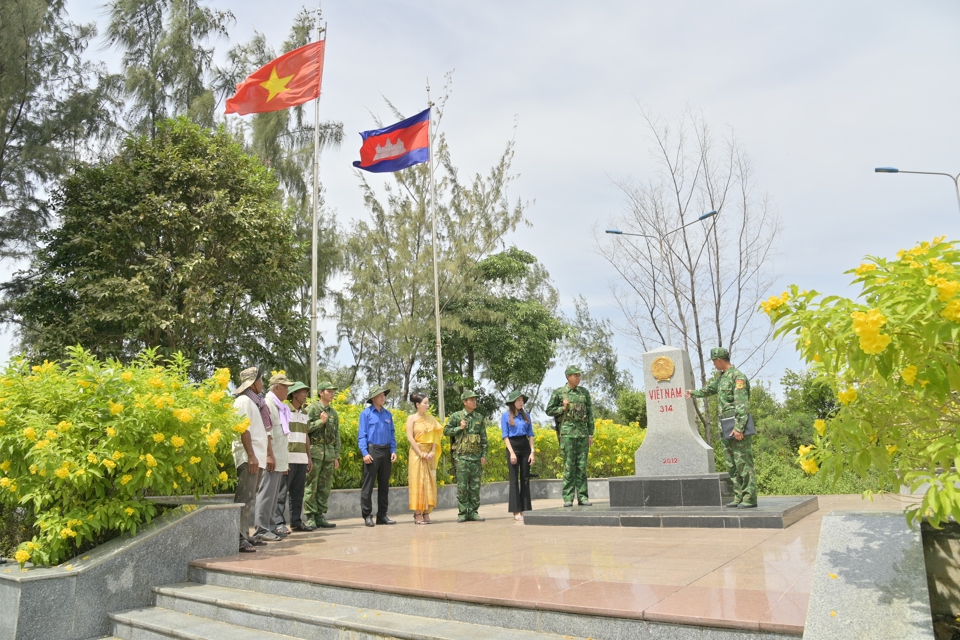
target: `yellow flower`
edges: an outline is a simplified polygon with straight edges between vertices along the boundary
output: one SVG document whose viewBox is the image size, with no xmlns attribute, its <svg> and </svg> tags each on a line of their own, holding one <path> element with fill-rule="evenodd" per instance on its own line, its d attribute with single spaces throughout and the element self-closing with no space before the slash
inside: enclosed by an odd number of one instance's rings
<svg viewBox="0 0 960 640">
<path fill-rule="evenodd" d="M 39 441 L 34 446 L 35 449 L 42 449 L 49 445 L 49 440 L 45 439 L 43 439 Z"/>
<path fill-rule="evenodd" d="M 192 456 L 189 461 L 192 464 L 196 464 L 200 462 L 201 462 L 202 458 L 196 456 Z"/>
<path fill-rule="evenodd" d="M 119 415 L 123 410 L 125 406 L 121 403 L 115 403 L 112 401 L 108 401 L 110 411 L 112 415 Z"/>
<path fill-rule="evenodd" d="M 798 449 L 798 452 L 801 457 L 806 455 L 813 449 L 813 445 L 800 445 Z"/>
<path fill-rule="evenodd" d="M 856 275 L 861 276 L 865 275 L 865 274 L 876 270 L 877 266 L 876 264 L 868 263 L 862 263 L 859 267 L 854 270 Z"/>
<path fill-rule="evenodd" d="M 126 455 L 118 450 L 114 451 L 114 452 L 111 457 L 114 461 L 118 461 Z"/>
<path fill-rule="evenodd" d="M 34 427 L 28 427 L 23 429 L 23 433 L 24 437 L 30 441 L 33 441 L 37 438 L 36 433 Z"/>
<path fill-rule="evenodd" d="M 114 437 L 117 433 L 116 429 L 112 427 L 108 427 L 106 430 L 107 435 L 110 437 Z"/>
<path fill-rule="evenodd" d="M 34 464 L 29 467 L 30 474 L 32 475 L 36 475 L 38 469 L 37 465 Z"/>
<path fill-rule="evenodd" d="M 133 379 L 134 375 L 132 371 L 126 371 L 121 374 L 121 379 L 124 381 L 129 382 Z"/>
<path fill-rule="evenodd" d="M 151 454 L 146 454 L 145 458 L 147 466 L 149 467 L 153 467 L 157 466 L 157 462 L 153 455 Z"/>
<path fill-rule="evenodd" d="M 822 361 L 822 359 L 819 353 L 815 353 L 813 357 L 813 361 L 818 363 Z"/>
<path fill-rule="evenodd" d="M 152 473 L 152 469 L 148 469 L 145 474 L 146 477 L 150 477 Z"/>
<path fill-rule="evenodd" d="M 1 463 L 0 464 L 0 470 L 7 472 L 9 471 L 11 467 L 11 462 L 8 460 L 6 460 Z"/>
<path fill-rule="evenodd" d="M 166 436 L 162 433 L 157 433 L 153 434 L 152 438 L 156 443 L 160 443 L 164 441 Z"/>
<path fill-rule="evenodd" d="M 172 485 L 174 489 L 178 489 L 178 485 L 177 482 L 173 482 L 173 484 Z"/>
<path fill-rule="evenodd" d="M 75 475 L 84 475 L 86 471 L 84 468 L 79 468 L 75 471 Z"/>
<path fill-rule="evenodd" d="M 221 472 L 218 477 L 221 482 L 227 482 L 228 480 L 228 474 L 225 472 Z"/>
<path fill-rule="evenodd" d="M 174 416 L 182 423 L 188 423 L 193 420 L 194 416 L 189 409 L 184 408 L 182 409 L 178 409 L 173 411 Z"/>
<path fill-rule="evenodd" d="M 55 475 L 60 478 L 64 479 L 70 475 L 68 469 L 61 467 L 57 469 L 56 468 Z"/>
<path fill-rule="evenodd" d="M 89 453 L 86 457 L 88 461 L 92 464 L 96 464 L 98 463 L 98 459 L 96 455 L 92 453 Z"/>
<path fill-rule="evenodd" d="M 217 429 L 206 436 L 206 441 L 211 452 L 214 452 L 221 438 L 221 433 L 219 429 Z"/>
<path fill-rule="evenodd" d="M 0 478 L 0 488 L 6 488 L 12 484 L 12 482 L 10 478 L 4 477 L 5 478 Z"/>
<path fill-rule="evenodd" d="M 80 387 L 85 388 L 89 388 L 90 384 L 90 382 L 85 380 L 78 380 L 77 382 Z"/>
<path fill-rule="evenodd" d="M 943 317 L 954 322 L 960 322 L 960 300 L 955 299 L 949 302 L 941 313 L 942 317 Z"/>
<path fill-rule="evenodd" d="M 180 448 L 185 444 L 185 440 L 181 437 L 176 435 L 171 437 L 171 444 L 176 448 Z"/>
<path fill-rule="evenodd" d="M 56 426 L 57 430 L 63 433 L 69 431 L 72 426 L 72 423 L 68 421 L 60 421 Z"/>
<path fill-rule="evenodd" d="M 63 540 L 69 537 L 76 537 L 76 531 L 68 527 L 66 527 L 60 531 L 60 536 Z"/>
<path fill-rule="evenodd" d="M 124 509 L 126 510 L 125 511 L 128 516 L 132 516 L 135 512 L 134 508 L 128 507 Z"/>
<path fill-rule="evenodd" d="M 108 459 L 105 458 L 102 462 L 102 463 L 105 467 L 109 469 L 113 469 L 116 467 L 116 463 L 112 460 Z"/>
<path fill-rule="evenodd" d="M 892 456 L 898 449 L 899 448 L 895 445 L 887 445 L 886 448 L 888 454 Z"/>
<path fill-rule="evenodd" d="M 225 368 L 217 369 L 212 379 L 222 388 L 225 389 L 228 387 L 231 378 L 229 369 Z"/>
<path fill-rule="evenodd" d="M 761 306 L 764 312 L 769 315 L 788 301 L 790 296 L 788 292 L 784 292 L 780 297 L 772 296 L 765 301 L 761 302 Z"/>
<path fill-rule="evenodd" d="M 30 557 L 30 553 L 26 551 L 21 549 L 16 552 L 15 557 L 16 561 L 21 565 L 29 561 Z"/>
<path fill-rule="evenodd" d="M 918 371 L 917 367 L 913 365 L 904 368 L 901 372 L 901 379 L 908 385 L 913 385 Z"/>
<path fill-rule="evenodd" d="M 164 380 L 157 376 L 155 376 L 150 378 L 147 382 L 147 386 L 152 388 L 161 389 L 165 388 L 166 384 Z"/>
<path fill-rule="evenodd" d="M 232 430 L 237 433 L 241 434 L 247 431 L 250 425 L 250 421 L 248 417 L 244 417 L 241 422 L 233 426 Z"/>
<path fill-rule="evenodd" d="M 221 390 L 211 392 L 207 399 L 212 403 L 219 403 L 225 396 L 225 392 Z"/>
<path fill-rule="evenodd" d="M 121 479 L 121 483 L 122 485 L 126 485 L 128 483 L 132 480 L 132 475 L 126 474 L 128 475 L 123 475 Z"/>
<path fill-rule="evenodd" d="M 815 420 L 813 425 L 818 434 L 822 437 L 825 433 L 826 429 L 826 425 L 825 421 L 821 419 Z"/>
<path fill-rule="evenodd" d="M 846 390 L 838 393 L 838 398 L 842 404 L 847 405 L 853 403 L 857 398 L 857 390 L 853 388 L 849 388 Z"/>
<path fill-rule="evenodd" d="M 54 430 L 50 429 L 45 432 L 45 437 L 49 440 L 54 440 L 58 437 L 58 433 Z"/>
<path fill-rule="evenodd" d="M 816 461 L 812 459 L 805 459 L 800 462 L 800 465 L 804 472 L 810 475 L 816 474 L 819 470 L 819 468 Z"/>
</svg>

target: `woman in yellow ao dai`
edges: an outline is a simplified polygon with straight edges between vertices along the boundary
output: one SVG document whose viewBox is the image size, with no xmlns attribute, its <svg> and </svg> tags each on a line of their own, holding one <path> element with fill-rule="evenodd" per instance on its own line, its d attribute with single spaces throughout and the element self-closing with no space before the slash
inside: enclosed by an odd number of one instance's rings
<svg viewBox="0 0 960 640">
<path fill-rule="evenodd" d="M 419 393 L 412 393 L 410 399 L 416 409 L 416 413 L 409 415 L 406 425 L 406 432 L 409 443 L 408 485 L 410 509 L 414 511 L 414 519 L 417 524 L 431 524 L 429 513 L 435 508 L 437 501 L 437 489 L 436 470 L 441 451 L 440 445 L 444 427 L 429 412 L 429 397 Z"/>
</svg>

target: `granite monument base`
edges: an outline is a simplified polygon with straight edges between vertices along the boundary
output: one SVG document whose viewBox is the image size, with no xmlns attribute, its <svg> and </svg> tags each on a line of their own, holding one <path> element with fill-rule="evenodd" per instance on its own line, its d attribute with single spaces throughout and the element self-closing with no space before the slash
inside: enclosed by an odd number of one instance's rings
<svg viewBox="0 0 960 640">
<path fill-rule="evenodd" d="M 727 473 L 703 474 L 679 476 L 634 476 L 609 478 L 609 498 L 611 507 L 691 507 L 708 506 L 719 507 L 733 501 L 733 485 Z"/>
<path fill-rule="evenodd" d="M 760 497 L 757 508 L 745 509 L 717 506 L 631 507 L 623 506 L 619 507 L 595 503 L 589 507 L 579 506 L 530 511 L 524 513 L 524 525 L 580 526 L 718 528 L 786 528 L 818 509 L 818 499 L 814 496 Z"/>
</svg>

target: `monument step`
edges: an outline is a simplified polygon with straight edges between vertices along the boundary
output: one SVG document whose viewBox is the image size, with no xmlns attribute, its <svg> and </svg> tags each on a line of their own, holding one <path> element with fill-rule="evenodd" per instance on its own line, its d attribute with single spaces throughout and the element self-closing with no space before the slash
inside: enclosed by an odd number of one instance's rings
<svg viewBox="0 0 960 640">
<path fill-rule="evenodd" d="M 115 636 L 125 640 L 165 640 L 173 638 L 180 640 L 297 640 L 295 636 L 283 635 L 244 627 L 216 620 L 156 607 L 149 607 L 109 615 Z"/>
<path fill-rule="evenodd" d="M 154 588 L 158 610 L 175 612 L 197 620 L 211 620 L 222 624 L 243 625 L 243 629 L 262 633 L 285 634 L 277 637 L 312 638 L 338 637 L 365 638 L 388 638 L 428 640 L 493 640 L 509 636 L 521 640 L 556 640 L 566 636 L 536 631 L 526 631 L 446 619 L 351 606 L 302 598 L 270 594 L 258 591 L 195 583 L 184 583 Z"/>
</svg>

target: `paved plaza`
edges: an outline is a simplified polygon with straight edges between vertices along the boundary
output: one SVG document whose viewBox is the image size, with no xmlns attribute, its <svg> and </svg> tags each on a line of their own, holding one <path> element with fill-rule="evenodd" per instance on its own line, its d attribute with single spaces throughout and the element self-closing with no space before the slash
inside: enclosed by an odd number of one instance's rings
<svg viewBox="0 0 960 640">
<path fill-rule="evenodd" d="M 202 567 L 332 585 L 470 602 L 687 624 L 801 634 L 806 615 L 823 514 L 836 510 L 899 510 L 904 507 L 897 495 L 865 502 L 860 496 L 819 496 L 819 510 L 786 529 L 727 529 L 531 526 L 516 522 L 503 504 L 481 506 L 480 513 L 488 521 L 457 524 L 455 510 L 435 511 L 432 526 L 416 526 L 408 514 L 395 526 L 364 527 L 361 518 L 338 521 L 337 529 L 295 534 L 287 540 L 259 548 L 255 554 L 195 562 Z M 534 510 L 560 506 L 558 500 L 534 500 Z"/>
</svg>

